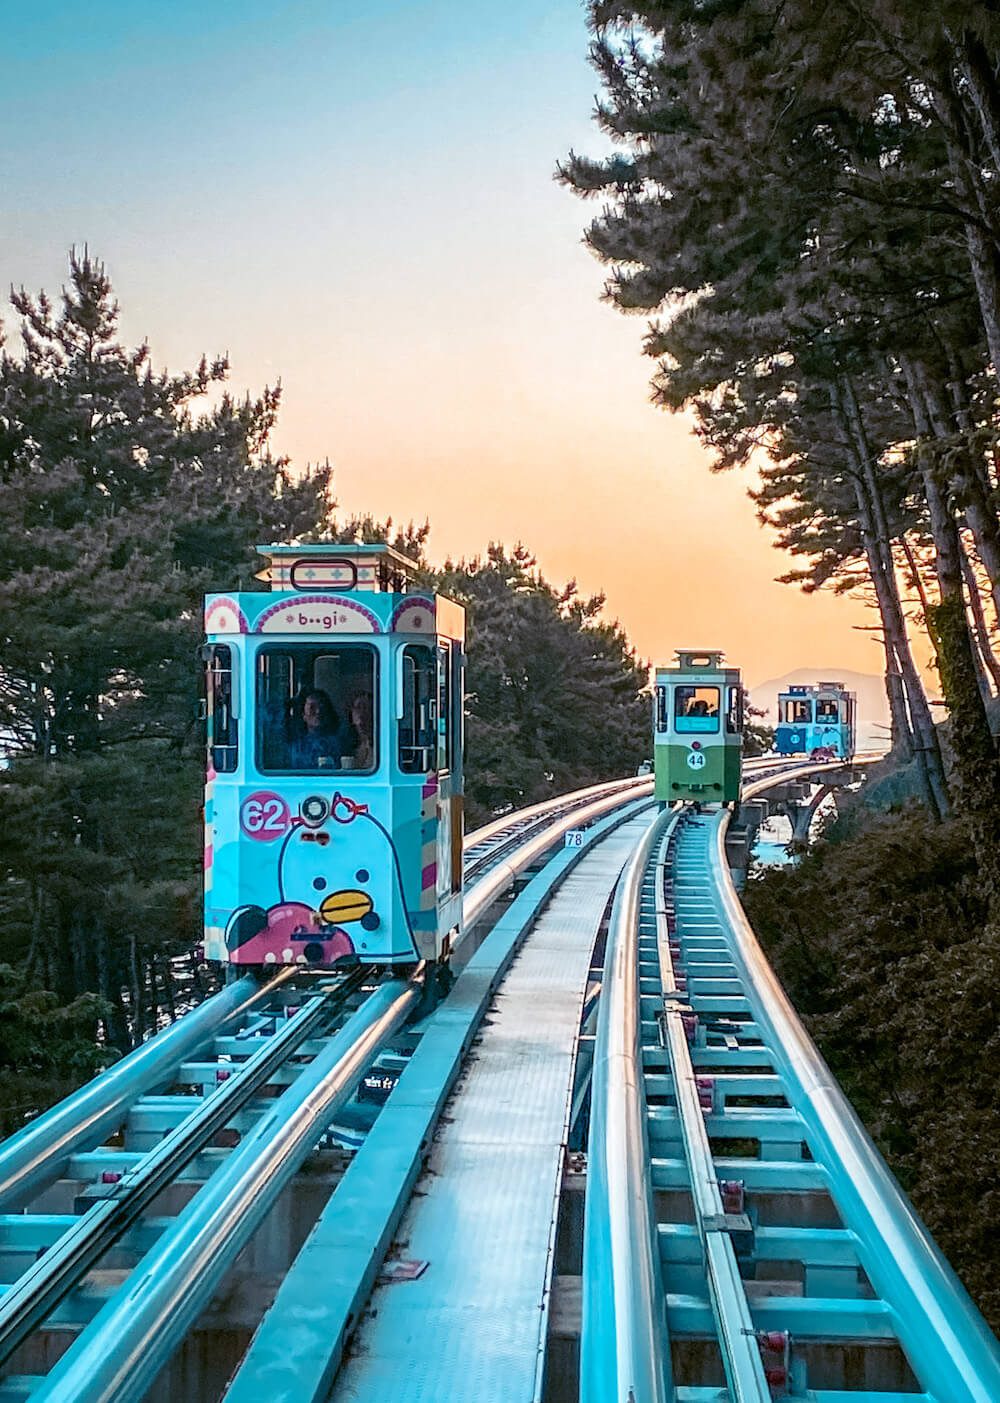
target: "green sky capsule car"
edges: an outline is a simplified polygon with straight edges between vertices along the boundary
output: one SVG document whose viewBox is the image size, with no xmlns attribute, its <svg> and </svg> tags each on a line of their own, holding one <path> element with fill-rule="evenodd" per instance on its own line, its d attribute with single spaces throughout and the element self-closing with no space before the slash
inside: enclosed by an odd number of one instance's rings
<svg viewBox="0 0 1000 1403">
<path fill-rule="evenodd" d="M 724 667 L 722 651 L 678 650 L 676 666 L 657 666 L 655 677 L 654 726 L 655 796 L 665 802 L 737 803 L 740 797 L 743 718 L 743 693 L 738 669 Z"/>
</svg>

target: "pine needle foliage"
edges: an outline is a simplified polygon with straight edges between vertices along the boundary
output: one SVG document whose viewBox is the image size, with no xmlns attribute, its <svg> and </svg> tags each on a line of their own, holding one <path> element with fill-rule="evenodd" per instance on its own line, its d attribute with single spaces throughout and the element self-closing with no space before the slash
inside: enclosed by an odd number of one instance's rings
<svg viewBox="0 0 1000 1403">
<path fill-rule="evenodd" d="M 1000 763 L 991 715 L 1000 685 L 1000 479 L 1000 8 L 977 0 L 844 0 L 834 5 L 805 0 L 589 0 L 593 62 L 603 86 L 595 117 L 615 149 L 605 160 L 571 154 L 558 174 L 578 195 L 600 204 L 585 239 L 607 268 L 606 299 L 624 312 L 647 314 L 644 352 L 653 359 L 652 398 L 667 410 L 690 409 L 716 470 L 752 467 L 757 513 L 791 561 L 781 578 L 808 591 L 824 588 L 860 595 L 878 612 L 895 757 L 907 771 L 880 783 L 883 794 L 915 777 L 923 807 L 858 818 L 851 833 L 820 844 L 796 868 L 769 873 L 747 889 L 749 913 L 793 1000 L 928 1223 L 996 1328 L 1000 1323 L 996 1276 L 1000 1118 L 996 1087 L 1000 970 Z M 932 645 L 949 720 L 935 726 L 911 644 L 921 628 Z"/>
<path fill-rule="evenodd" d="M 0 774 L 0 823 L 3 827 L 0 958 L 21 971 L 28 1001 L 42 988 L 63 1008 L 90 992 L 103 1043 L 124 1051 L 173 1012 L 169 960 L 200 940 L 197 852 L 202 808 L 198 652 L 204 591 L 246 586 L 252 577 L 254 543 L 320 529 L 331 508 L 329 468 L 294 476 L 267 448 L 281 392 L 236 401 L 224 388 L 229 365 L 220 357 L 176 376 L 155 368 L 147 344 L 128 350 L 118 339 L 119 311 L 106 270 L 88 251 L 73 252 L 60 301 L 18 290 L 10 298 L 20 321 L 20 351 L 0 358 L 0 517 L 5 527 L 0 562 L 0 728 L 8 761 Z"/>
<path fill-rule="evenodd" d="M 440 588 L 463 603 L 468 611 L 467 732 L 467 801 L 470 826 L 510 809 L 541 801 L 568 790 L 633 773 L 649 750 L 648 665 L 638 659 L 619 624 L 602 619 L 604 596 L 581 597 L 573 580 L 560 589 L 547 582 L 527 548 L 519 545 L 510 550 L 493 543 L 485 556 L 445 565 L 437 580 Z"/>
<path fill-rule="evenodd" d="M 876 812 L 860 806 L 793 866 L 770 869 L 749 882 L 743 898 L 754 929 L 790 997 L 841 1084 L 923 1218 L 995 1330 L 1000 1328 L 1000 1294 L 995 1271 L 1000 1242 L 1000 1113 L 995 1074 L 1000 1056 L 1000 936 L 990 924 L 967 823 L 960 817 L 929 827 L 924 810 L 913 804 L 901 810 Z"/>
<path fill-rule="evenodd" d="M 795 562 L 782 578 L 804 587 L 858 592 L 878 610 L 895 747 L 918 762 L 926 806 L 938 818 L 958 803 L 967 814 L 983 880 L 1000 919 L 1000 764 L 985 705 L 1000 673 L 995 654 L 1000 603 L 997 382 L 1000 359 L 1000 28 L 995 7 L 959 0 L 923 9 L 892 0 L 816 6 L 811 0 L 669 0 L 647 5 L 591 0 L 592 58 L 604 86 L 596 118 L 617 149 L 601 161 L 571 154 L 559 176 L 582 197 L 604 201 L 585 238 L 608 269 L 605 297 L 622 310 L 650 315 L 644 350 L 656 361 L 652 398 L 667 409 L 690 408 L 716 468 L 755 467 L 757 512 Z M 946 763 L 913 652 L 912 631 L 925 626 L 953 722 L 951 766 Z"/>
</svg>

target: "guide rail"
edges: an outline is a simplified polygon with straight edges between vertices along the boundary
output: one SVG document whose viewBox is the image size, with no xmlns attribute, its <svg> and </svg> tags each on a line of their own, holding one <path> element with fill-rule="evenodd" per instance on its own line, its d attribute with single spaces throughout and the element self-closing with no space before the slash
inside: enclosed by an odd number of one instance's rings
<svg viewBox="0 0 1000 1403">
<path fill-rule="evenodd" d="M 68 1353 L 65 1367 L 47 1378 L 0 1383 L 0 1397 L 90 1397 L 81 1390 L 98 1357 L 87 1342 L 101 1319 L 114 1318 L 126 1299 L 131 1319 L 148 1295 L 163 1307 L 162 1333 L 146 1310 L 139 1354 L 155 1356 L 159 1369 L 179 1337 L 181 1314 L 164 1306 L 166 1285 L 153 1289 L 150 1276 L 162 1241 L 173 1254 L 186 1233 L 197 1232 L 198 1212 L 189 1206 L 175 1220 L 142 1218 L 159 1193 L 184 1177 L 206 1182 L 197 1203 L 208 1204 L 237 1163 L 249 1174 L 252 1158 L 267 1185 L 286 1182 L 272 1172 L 281 1156 L 281 1137 L 268 1109 L 276 1092 L 293 1100 L 307 1091 L 317 1059 L 325 1058 L 333 1041 L 344 1050 L 336 1020 L 349 1013 L 364 976 L 316 976 L 291 967 L 263 986 L 248 977 L 224 989 L 0 1147 L 0 1204 L 14 1208 L 60 1175 L 83 1180 L 82 1212 L 72 1215 L 0 1215 L 0 1252 L 6 1264 L 23 1260 L 27 1266 L 0 1293 L 0 1363 L 47 1320 L 67 1318 L 83 1319 L 84 1333 Z M 597 824 L 650 801 L 652 781 L 638 777 L 586 789 L 502 818 L 469 835 L 466 841 L 466 922 L 469 929 L 490 912 L 518 874 L 538 864 L 572 827 Z M 81 1283 L 116 1243 L 142 1263 L 140 1301 L 131 1292 L 81 1291 Z M 354 1089 L 345 1079 L 316 1124 L 321 1132 Z M 242 1245 L 258 1218 L 240 1211 L 234 1218 L 235 1242 Z M 176 1083 L 201 1087 L 202 1097 L 151 1094 Z M 135 1384 L 121 1377 L 104 1397 L 132 1397 Z M 212 1146 L 222 1130 L 242 1139 L 237 1151 Z M 125 1146 L 99 1148 L 108 1135 L 125 1122 Z M 190 1280 L 169 1274 L 179 1297 L 195 1299 Z M 365 1060 L 350 1062 L 356 1084 L 374 1053 L 364 1042 Z M 465 1042 L 441 1076 L 450 1085 Z M 757 764 L 785 772 L 795 768 L 767 757 Z M 308 1153 L 313 1121 L 294 1151 Z M 218 1274 L 200 1269 L 206 1291 Z M 346 1024 L 360 1036 L 357 1012 Z M 293 992 L 292 981 L 305 982 L 305 991 Z M 407 1014 L 416 997 L 410 992 L 404 1002 Z M 136 1363 L 129 1378 L 145 1376 Z"/>
<path fill-rule="evenodd" d="M 595 1055 L 584 1248 L 581 1403 L 631 1400 L 635 1403 L 770 1403 L 771 1399 L 808 1397 L 816 1403 L 983 1403 L 1000 1397 L 1000 1350 L 972 1303 L 913 1212 L 789 1006 L 742 913 L 725 857 L 726 813 L 663 817 L 626 871 L 612 918 Z"/>
<path fill-rule="evenodd" d="M 359 1037 L 359 1012 L 336 1034 L 335 1023 L 357 994 L 364 975 L 313 977 L 291 968 L 263 987 L 248 978 L 229 986 L 64 1103 L 0 1148 L 1 1193 L 21 1203 L 58 1176 L 83 1177 L 84 1213 L 0 1216 L 0 1253 L 6 1264 L 26 1259 L 26 1267 L 0 1294 L 0 1360 L 5 1359 L 45 1322 L 82 1318 L 84 1330 L 59 1367 L 46 1377 L 11 1379 L 0 1385 L 0 1397 L 88 1397 L 90 1373 L 107 1391 L 93 1397 L 131 1397 L 153 1356 L 159 1369 L 183 1331 L 180 1303 L 201 1300 L 219 1274 L 200 1263 L 197 1292 L 190 1278 L 173 1275 L 181 1242 L 203 1242 L 197 1223 L 238 1166 L 268 1186 L 267 1202 L 287 1178 L 276 1174 L 283 1132 L 268 1107 L 306 1095 L 332 1044 Z M 523 815 L 490 824 L 466 898 L 470 921 L 480 919 L 520 871 L 539 860 L 571 824 L 593 821 L 650 785 L 628 780 L 560 798 Z M 414 1008 L 416 985 L 408 985 L 406 998 L 376 1044 L 359 1040 L 334 1100 L 324 1101 L 296 1146 L 295 1167 L 346 1100 L 374 1056 Z M 115 1243 L 121 1243 L 127 1257 L 138 1252 L 135 1289 L 80 1291 L 83 1281 Z M 142 1218 L 163 1188 L 191 1173 L 206 1185 L 175 1220 Z M 127 1374 L 104 1377 L 135 1328 L 142 1339 Z M 244 1243 L 260 1214 L 233 1214 L 236 1250 Z M 201 1087 L 202 1097 L 149 1094 L 173 1082 Z M 126 1127 L 124 1147 L 96 1148 L 124 1120 Z M 238 1149 L 212 1148 L 212 1140 L 223 1130 L 240 1136 Z M 116 1348 L 108 1349 L 100 1321 L 116 1319 Z M 244 1206 L 262 1203 L 260 1188 L 236 1191 Z M 296 993 L 290 985 L 297 975 L 307 989 Z M 158 1264 L 164 1252 L 171 1260 L 169 1273 Z M 286 1086 L 280 1102 L 265 1099 Z M 154 1311 L 142 1304 L 147 1298 L 159 1302 Z M 110 1362 L 96 1367 L 103 1352 Z"/>
<path fill-rule="evenodd" d="M 354 971 L 328 994 L 309 997 L 302 1008 L 266 1038 L 246 1062 L 217 1070 L 225 1078 L 213 1094 L 203 1098 L 195 1110 L 161 1140 L 133 1169 L 127 1170 L 109 1186 L 108 1196 L 95 1202 L 54 1245 L 0 1298 L 0 1363 L 7 1359 L 11 1353 L 134 1222 L 158 1194 L 269 1080 L 308 1037 L 318 1034 L 362 983 L 362 971 Z"/>
</svg>

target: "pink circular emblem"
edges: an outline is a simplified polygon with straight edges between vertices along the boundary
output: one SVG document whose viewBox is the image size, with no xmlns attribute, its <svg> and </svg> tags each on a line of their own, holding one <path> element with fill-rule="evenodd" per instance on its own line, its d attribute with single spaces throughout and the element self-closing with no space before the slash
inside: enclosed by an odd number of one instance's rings
<svg viewBox="0 0 1000 1403">
<path fill-rule="evenodd" d="M 269 791 L 257 791 L 244 799 L 240 811 L 240 823 L 242 831 L 250 838 L 256 841 L 269 842 L 282 837 L 288 830 L 291 824 L 291 816 L 288 804 L 281 796 Z"/>
</svg>

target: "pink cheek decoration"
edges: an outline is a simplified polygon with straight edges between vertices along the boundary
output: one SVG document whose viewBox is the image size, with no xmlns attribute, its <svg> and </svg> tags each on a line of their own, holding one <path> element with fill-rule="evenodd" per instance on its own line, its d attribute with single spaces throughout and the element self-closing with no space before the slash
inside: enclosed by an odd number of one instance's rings
<svg viewBox="0 0 1000 1403">
<path fill-rule="evenodd" d="M 329 961 L 333 961 L 341 956 L 354 953 L 354 946 L 352 941 L 344 930 L 336 928 L 333 933 L 324 940 L 325 958 Z"/>
<path fill-rule="evenodd" d="M 303 903 L 292 902 L 279 905 L 271 908 L 268 913 L 266 935 L 270 940 L 288 943 L 295 934 L 320 935 L 322 929 L 317 913 Z"/>
<path fill-rule="evenodd" d="M 297 962 L 310 940 L 319 942 L 323 949 L 322 963 L 331 964 L 342 956 L 355 954 L 355 948 L 350 936 L 341 928 L 324 928 L 318 914 L 303 903 L 287 902 L 270 908 L 267 914 L 267 923 L 250 939 L 246 941 L 230 954 L 230 959 L 234 964 L 266 966 L 286 963 L 284 952 L 290 949 L 293 953 L 293 962 Z"/>
</svg>

